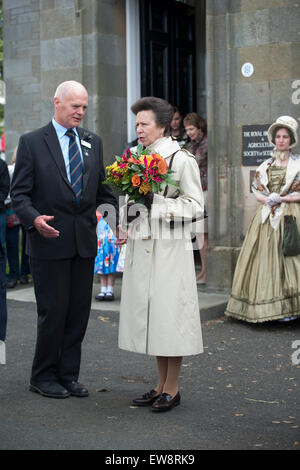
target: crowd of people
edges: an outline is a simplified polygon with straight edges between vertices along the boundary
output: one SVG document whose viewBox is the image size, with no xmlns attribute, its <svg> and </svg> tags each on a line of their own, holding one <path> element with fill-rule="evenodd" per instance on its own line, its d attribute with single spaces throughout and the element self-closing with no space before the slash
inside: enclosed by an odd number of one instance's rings
<svg viewBox="0 0 300 470">
<path fill-rule="evenodd" d="M 105 184 L 102 144 L 100 137 L 79 126 L 88 108 L 88 93 L 83 85 L 72 80 L 58 85 L 54 98 L 54 117 L 46 126 L 21 136 L 18 146 L 11 185 L 7 165 L 0 161 L 0 245 L 1 291 L 0 346 L 5 340 L 7 316 L 6 312 L 5 243 L 9 259 L 8 230 L 17 232 L 10 239 L 19 240 L 20 226 L 24 230 L 36 298 L 38 318 L 36 346 L 30 381 L 30 390 L 47 397 L 66 398 L 70 396 L 85 397 L 89 395 L 87 387 L 79 382 L 82 343 L 89 319 L 94 275 L 100 274 L 101 290 L 96 296 L 97 301 L 113 301 L 116 272 L 123 272 L 118 344 L 121 349 L 156 357 L 157 383 L 151 390 L 133 399 L 134 406 L 150 406 L 153 412 L 168 411 L 180 404 L 179 376 L 183 357 L 203 353 L 202 333 L 199 312 L 197 284 L 204 284 L 206 275 L 205 256 L 207 245 L 207 201 L 208 181 L 207 122 L 196 113 L 189 113 L 183 118 L 179 110 L 163 99 L 152 97 L 141 98 L 130 107 L 136 118 L 137 143 L 141 144 L 153 154 L 162 157 L 173 172 L 176 185 L 168 185 L 161 191 L 147 193 L 144 200 L 145 210 L 128 220 L 129 197 L 121 208 L 109 185 Z M 269 129 L 268 135 L 275 151 L 257 170 L 253 184 L 253 191 L 260 205 L 248 230 L 238 261 L 226 315 L 245 321 L 258 322 L 299 318 L 300 312 L 299 284 L 300 252 L 300 157 L 290 150 L 298 143 L 296 119 L 282 115 Z M 182 231 L 182 219 L 192 225 L 194 220 L 203 220 L 203 229 L 196 233 L 201 259 L 201 272 L 196 276 L 191 232 Z M 9 266 L 9 280 L 16 281 L 29 273 L 28 268 L 23 271 L 12 262 Z M 100 208 L 105 205 L 113 208 L 116 229 L 112 230 Z M 17 217 L 19 223 L 6 228 L 9 210 Z M 162 229 L 167 226 L 175 234 L 171 237 L 161 237 Z M 299 237 L 299 248 L 290 242 L 291 232 Z M 175 236 L 180 229 L 182 236 Z"/>
</svg>

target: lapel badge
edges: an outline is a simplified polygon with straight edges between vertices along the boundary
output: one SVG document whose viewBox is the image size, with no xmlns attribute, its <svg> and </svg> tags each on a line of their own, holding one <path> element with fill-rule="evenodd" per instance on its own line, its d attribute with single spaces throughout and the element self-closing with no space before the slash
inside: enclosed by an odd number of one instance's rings
<svg viewBox="0 0 300 470">
<path fill-rule="evenodd" d="M 81 140 L 81 144 L 86 147 L 90 149 L 91 149 L 91 143 L 86 141 L 82 139 Z"/>
</svg>

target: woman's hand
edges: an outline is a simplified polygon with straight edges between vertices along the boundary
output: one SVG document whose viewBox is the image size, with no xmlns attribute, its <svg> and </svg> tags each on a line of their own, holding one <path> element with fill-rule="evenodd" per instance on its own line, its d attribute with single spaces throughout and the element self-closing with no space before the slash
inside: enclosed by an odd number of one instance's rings
<svg viewBox="0 0 300 470">
<path fill-rule="evenodd" d="M 138 217 L 140 216 L 140 211 L 135 207 L 135 203 L 134 201 L 130 201 L 126 206 L 126 216 L 127 224 L 129 224 Z"/>
<path fill-rule="evenodd" d="M 147 208 L 149 210 L 151 210 L 151 208 L 153 201 L 154 197 L 154 193 L 152 192 L 148 192 L 150 193 L 147 193 L 144 199 L 145 199 L 144 204 Z"/>
<path fill-rule="evenodd" d="M 124 233 L 124 231 L 123 233 L 119 224 L 116 228 L 116 236 L 117 238 L 115 244 L 118 245 L 122 245 L 126 243 L 128 238 L 128 232 Z"/>
<path fill-rule="evenodd" d="M 281 196 L 277 193 L 274 192 L 269 195 L 266 200 L 266 204 L 272 207 L 276 205 L 281 203 L 282 201 Z"/>
</svg>

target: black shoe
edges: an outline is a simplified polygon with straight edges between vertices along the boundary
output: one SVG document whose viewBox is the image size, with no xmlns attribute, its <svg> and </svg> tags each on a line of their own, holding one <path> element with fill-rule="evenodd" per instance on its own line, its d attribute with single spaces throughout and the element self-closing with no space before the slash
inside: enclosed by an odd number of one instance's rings
<svg viewBox="0 0 300 470">
<path fill-rule="evenodd" d="M 146 393 L 140 397 L 132 400 L 132 404 L 136 406 L 148 406 L 153 404 L 155 400 L 157 400 L 160 395 L 158 394 L 156 390 L 155 391 L 154 389 L 149 392 Z"/>
<path fill-rule="evenodd" d="M 70 396 L 70 394 L 68 390 L 58 383 L 56 382 L 42 382 L 38 384 L 36 384 L 30 383 L 29 390 L 40 394 L 47 397 L 54 398 L 66 398 Z"/>
<path fill-rule="evenodd" d="M 66 383 L 67 382 L 63 382 L 63 385 L 72 396 L 81 397 L 85 397 L 89 396 L 89 393 L 85 386 L 75 381 L 74 381 Z"/>
<path fill-rule="evenodd" d="M 95 296 L 95 299 L 99 301 L 103 301 L 106 300 L 106 294 L 103 292 L 101 292 Z"/>
<path fill-rule="evenodd" d="M 107 292 L 105 296 L 105 301 L 113 301 L 114 299 L 114 294 L 110 292 Z"/>
<path fill-rule="evenodd" d="M 9 279 L 6 283 L 6 288 L 14 288 L 17 284 L 17 279 Z"/>
<path fill-rule="evenodd" d="M 26 275 L 21 275 L 19 278 L 20 283 L 23 284 L 23 285 L 28 283 L 28 276 Z"/>
<path fill-rule="evenodd" d="M 173 397 L 173 399 L 171 395 L 166 393 L 162 393 L 158 399 L 153 403 L 151 410 L 160 412 L 167 411 L 171 410 L 174 407 L 179 405 L 181 397 L 179 392 Z"/>
</svg>

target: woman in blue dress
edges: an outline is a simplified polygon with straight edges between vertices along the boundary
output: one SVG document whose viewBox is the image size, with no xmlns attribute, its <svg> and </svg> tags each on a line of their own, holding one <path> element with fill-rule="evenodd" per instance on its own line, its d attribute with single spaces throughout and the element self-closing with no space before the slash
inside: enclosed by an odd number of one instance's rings
<svg viewBox="0 0 300 470">
<path fill-rule="evenodd" d="M 97 218 L 98 222 L 97 227 L 97 245 L 98 243 L 97 254 L 95 260 L 94 274 L 101 274 L 101 290 L 95 297 L 96 300 L 101 301 L 110 301 L 114 300 L 114 294 L 115 274 L 117 270 L 120 252 L 120 246 L 115 244 L 116 239 L 112 230 L 99 212 L 97 212 Z"/>
</svg>

